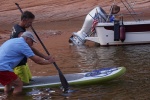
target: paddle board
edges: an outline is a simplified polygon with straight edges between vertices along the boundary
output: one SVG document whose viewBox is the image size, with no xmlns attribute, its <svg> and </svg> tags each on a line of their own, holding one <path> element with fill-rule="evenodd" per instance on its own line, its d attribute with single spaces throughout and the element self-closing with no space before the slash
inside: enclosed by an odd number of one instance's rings
<svg viewBox="0 0 150 100">
<path fill-rule="evenodd" d="M 113 80 L 121 76 L 125 73 L 126 69 L 125 67 L 111 67 L 109 68 L 103 68 L 91 71 L 92 72 L 78 73 L 70 74 L 66 74 L 64 75 L 68 82 L 70 86 L 78 86 L 85 85 L 96 84 L 100 84 L 100 83 L 108 81 Z M 31 81 L 29 85 L 24 85 L 23 88 L 27 88 L 40 87 L 53 87 L 60 86 L 61 84 L 60 80 L 58 75 L 54 75 L 56 76 L 35 76 L 31 79 L 33 79 L 33 81 Z M 4 89 L 4 88 L 0 83 L 0 89 Z"/>
</svg>

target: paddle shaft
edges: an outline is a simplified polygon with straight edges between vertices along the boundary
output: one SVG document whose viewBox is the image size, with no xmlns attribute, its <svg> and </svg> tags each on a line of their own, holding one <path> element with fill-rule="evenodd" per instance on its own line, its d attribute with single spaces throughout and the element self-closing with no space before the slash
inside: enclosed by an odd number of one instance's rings
<svg viewBox="0 0 150 100">
<path fill-rule="evenodd" d="M 58 71 L 61 83 L 63 87 L 65 92 L 68 90 L 69 86 L 69 85 L 66 79 L 61 71 L 55 62 L 53 64 Z M 32 26 L 30 26 L 30 27 L 40 42 L 47 54 L 50 55 L 50 54 L 41 40 Z M 23 12 L 20 7 L 19 4 L 15 3 L 18 8 L 23 15 Z"/>
</svg>

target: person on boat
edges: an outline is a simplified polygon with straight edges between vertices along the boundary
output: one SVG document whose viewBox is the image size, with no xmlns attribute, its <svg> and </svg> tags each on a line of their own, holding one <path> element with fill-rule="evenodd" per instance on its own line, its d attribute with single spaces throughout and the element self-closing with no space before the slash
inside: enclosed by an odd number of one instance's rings
<svg viewBox="0 0 150 100">
<path fill-rule="evenodd" d="M 21 36 L 22 33 L 26 31 L 26 29 L 30 27 L 31 26 L 33 21 L 34 21 L 35 17 L 33 13 L 29 11 L 25 11 L 25 13 L 24 11 L 21 17 L 21 20 L 19 24 L 15 24 L 12 29 L 12 34 L 10 36 L 11 40 L 13 38 L 17 38 Z M 25 84 L 29 84 L 30 80 L 32 80 L 32 76 L 31 72 L 27 63 L 27 59 L 25 56 L 18 65 L 14 69 L 15 75 L 16 73 L 19 77 L 24 83 Z M 31 48 L 35 54 L 46 59 L 49 59 L 49 56 L 45 56 L 45 55 L 39 52 L 35 48 L 31 47 Z"/>
<path fill-rule="evenodd" d="M 11 92 L 12 87 L 14 87 L 13 94 L 18 94 L 22 92 L 23 83 L 19 77 L 13 72 L 13 69 L 17 67 L 17 66 L 24 57 L 29 58 L 35 62 L 36 63 L 42 65 L 46 65 L 51 64 L 56 61 L 55 60 L 52 56 L 47 59 L 47 60 L 43 58 L 36 55 L 32 50 L 33 42 L 37 42 L 36 41 L 32 33 L 28 31 L 26 31 L 18 38 L 10 39 L 3 43 L 0 48 L 0 78 L 0 82 L 4 87 L 5 85 L 4 91 L 7 95 L 10 90 Z M 22 67 L 24 67 L 23 65 Z"/>
</svg>

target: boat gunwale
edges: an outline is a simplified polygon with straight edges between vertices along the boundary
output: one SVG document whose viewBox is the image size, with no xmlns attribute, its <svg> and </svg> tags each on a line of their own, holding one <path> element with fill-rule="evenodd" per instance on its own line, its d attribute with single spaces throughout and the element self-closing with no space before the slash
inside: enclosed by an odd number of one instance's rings
<svg viewBox="0 0 150 100">
<path fill-rule="evenodd" d="M 146 25 L 144 24 L 150 25 L 150 20 L 146 20 L 148 21 L 125 21 L 123 22 L 125 26 L 126 25 L 143 25 L 141 24 Z M 110 26 L 114 26 L 114 22 L 108 22 L 106 23 L 99 23 L 95 26 L 97 27 Z"/>
</svg>

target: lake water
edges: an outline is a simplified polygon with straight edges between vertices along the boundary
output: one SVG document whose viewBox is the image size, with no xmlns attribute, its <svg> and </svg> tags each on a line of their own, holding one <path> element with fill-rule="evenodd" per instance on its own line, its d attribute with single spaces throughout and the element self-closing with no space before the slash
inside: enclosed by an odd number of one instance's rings
<svg viewBox="0 0 150 100">
<path fill-rule="evenodd" d="M 60 35 L 55 35 L 57 36 L 49 35 L 46 38 L 41 38 L 45 41 L 45 44 L 53 55 L 55 55 L 58 64 L 63 72 L 64 73 L 71 73 L 92 71 L 92 70 L 101 68 L 117 66 L 122 66 L 126 67 L 127 70 L 125 74 L 121 77 L 112 81 L 108 82 L 104 84 L 93 85 L 80 87 L 71 87 L 72 90 L 76 90 L 75 92 L 67 94 L 63 94 L 61 90 L 58 88 L 43 88 L 39 90 L 34 89 L 35 95 L 33 96 L 27 94 L 32 93 L 34 92 L 30 90 L 26 91 L 25 92 L 24 90 L 25 94 L 17 97 L 11 95 L 6 99 L 9 100 L 150 100 L 150 62 L 149 64 L 150 58 L 150 46 L 149 44 L 145 45 L 139 45 L 117 46 L 111 46 L 107 47 L 95 46 L 94 43 L 88 42 L 90 43 L 86 43 L 86 45 L 80 46 L 69 45 L 68 41 L 69 37 L 73 31 L 78 31 L 82 25 L 82 23 L 72 22 L 68 22 L 58 23 L 53 22 L 53 24 L 45 26 L 45 27 L 50 28 L 54 30 L 59 30 L 63 33 Z M 47 76 L 49 72 L 44 71 L 50 69 L 50 67 L 45 67 L 45 69 L 40 67 L 39 69 L 33 68 L 31 68 L 33 75 L 44 75 L 41 73 L 46 73 Z M 42 32 L 41 27 L 35 25 L 35 29 L 38 31 Z M 3 92 L 0 92 L 0 100 L 2 100 L 3 94 Z M 54 72 L 51 70 L 51 74 L 52 74 L 56 74 L 56 68 Z M 45 33 L 40 37 L 44 37 Z M 32 65 L 30 64 L 30 66 L 34 66 Z"/>
</svg>

